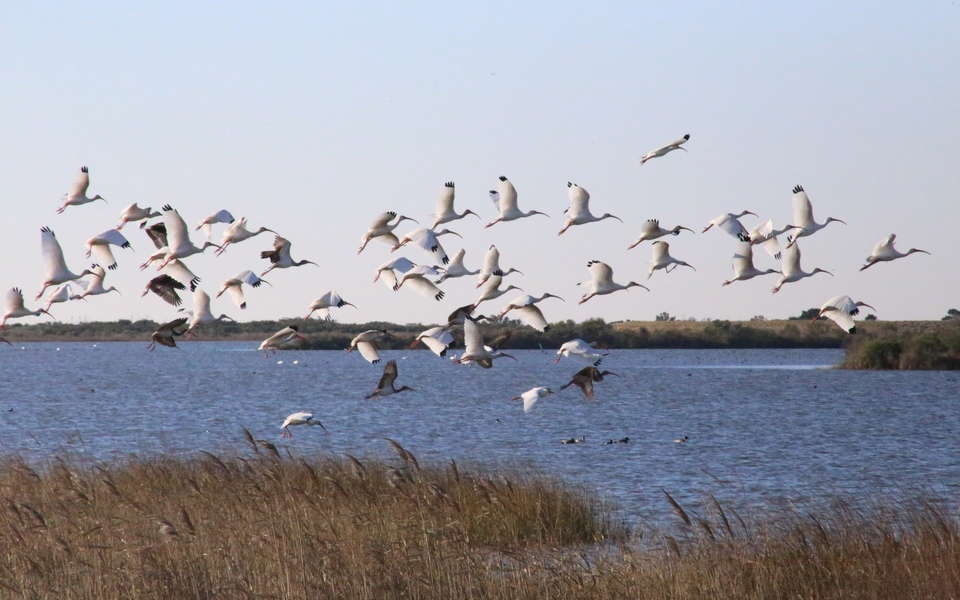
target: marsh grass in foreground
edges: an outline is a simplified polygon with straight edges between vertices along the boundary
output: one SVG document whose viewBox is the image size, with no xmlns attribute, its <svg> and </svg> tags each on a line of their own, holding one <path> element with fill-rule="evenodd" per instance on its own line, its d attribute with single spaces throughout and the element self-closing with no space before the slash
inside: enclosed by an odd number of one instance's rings
<svg viewBox="0 0 960 600">
<path fill-rule="evenodd" d="M 676 524 L 665 531 L 640 531 L 632 537 L 590 493 L 538 474 L 465 472 L 455 466 L 421 466 L 410 452 L 396 445 L 397 461 L 342 459 L 295 459 L 251 438 L 251 453 L 232 457 L 204 454 L 188 459 L 159 458 L 95 465 L 57 459 L 36 469 L 14 456 L 0 466 L 0 597 L 23 598 L 425 598 L 945 598 L 960 596 L 960 530 L 956 520 L 932 503 L 897 504 L 864 511 L 840 502 L 817 514 L 791 510 L 749 520 L 709 498 L 701 515 L 688 510 L 665 494 L 665 506 L 676 512 Z"/>
<path fill-rule="evenodd" d="M 36 469 L 17 458 L 7 458 L 0 469 L 0 595 L 45 598 L 314 598 L 320 595 L 385 598 L 470 586 L 485 594 L 505 583 L 488 575 L 497 568 L 497 557 L 539 548 L 574 547 L 610 539 L 625 539 L 626 529 L 606 517 L 602 505 L 589 494 L 546 477 L 512 473 L 484 475 L 460 471 L 454 462 L 445 467 L 421 467 L 411 453 L 396 444 L 397 462 L 345 459 L 293 459 L 268 442 L 250 439 L 253 448 L 247 456 L 221 457 L 205 453 L 196 458 L 132 460 L 104 466 L 57 459 Z"/>
</svg>

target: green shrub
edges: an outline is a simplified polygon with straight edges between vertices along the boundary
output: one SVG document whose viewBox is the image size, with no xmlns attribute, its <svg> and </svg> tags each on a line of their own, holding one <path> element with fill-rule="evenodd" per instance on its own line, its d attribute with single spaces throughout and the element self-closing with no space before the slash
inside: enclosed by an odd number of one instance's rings
<svg viewBox="0 0 960 600">
<path fill-rule="evenodd" d="M 900 340 L 888 339 L 877 339 L 868 341 L 850 351 L 842 364 L 842 368 L 857 369 L 870 369 L 874 370 L 899 369 L 902 346 Z"/>
</svg>

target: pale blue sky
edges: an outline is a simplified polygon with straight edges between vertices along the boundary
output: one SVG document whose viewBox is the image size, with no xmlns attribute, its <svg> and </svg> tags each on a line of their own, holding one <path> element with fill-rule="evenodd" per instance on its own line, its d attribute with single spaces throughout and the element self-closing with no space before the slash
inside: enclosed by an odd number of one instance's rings
<svg viewBox="0 0 960 600">
<path fill-rule="evenodd" d="M 936 319 L 960 303 L 960 240 L 960 6 L 954 3 L 805 3 L 787 7 L 758 3 L 451 4 L 177 3 L 154 5 L 88 2 L 6 5 L 0 9 L 0 140 L 0 199 L 5 213 L 0 288 L 23 287 L 31 299 L 41 285 L 39 227 L 54 228 L 73 271 L 84 268 L 83 241 L 115 225 L 123 206 L 172 203 L 190 224 L 221 208 L 278 231 L 293 242 L 293 254 L 322 264 L 271 273 L 274 287 L 251 291 L 244 315 L 224 298 L 213 310 L 248 320 L 302 315 L 311 300 L 332 288 L 360 308 L 336 311 L 339 321 L 437 322 L 478 295 L 471 278 L 448 281 L 442 303 L 372 283 L 374 267 L 394 256 L 379 242 L 356 255 L 360 237 L 376 214 L 392 209 L 427 223 L 443 181 L 456 181 L 458 209 L 471 208 L 484 216 L 447 225 L 463 235 L 467 267 L 478 268 L 488 245 L 497 243 L 505 265 L 527 273 L 507 280 L 536 295 L 548 290 L 567 299 L 543 306 L 547 319 L 652 319 L 661 311 L 698 318 L 784 318 L 843 293 L 876 306 L 881 319 Z M 792 219 L 790 189 L 805 186 L 819 221 L 830 215 L 844 220 L 802 241 L 804 269 L 825 268 L 836 273 L 790 284 L 773 296 L 774 275 L 720 288 L 730 276 L 734 239 L 715 231 L 699 233 L 715 215 L 749 209 L 780 224 Z M 118 251 L 120 269 L 106 279 L 125 293 L 55 307 L 61 320 L 172 318 L 174 310 L 155 297 L 138 295 L 153 272 L 136 269 L 153 248 L 141 231 L 127 227 L 136 252 Z M 698 268 L 646 277 L 649 243 L 627 252 L 643 220 L 654 217 L 698 231 L 669 239 L 672 254 Z M 267 268 L 258 255 L 272 240 L 262 235 L 215 259 L 211 254 L 187 259 L 212 296 L 238 270 Z M 610 263 L 618 281 L 638 280 L 651 287 L 577 303 L 590 258 Z M 559 238 L 568 180 L 589 189 L 594 213 L 612 212 L 624 220 L 575 227 Z M 487 195 L 501 174 L 510 177 L 519 191 L 520 207 L 551 214 L 482 229 L 496 215 Z M 915 246 L 933 252 L 857 272 L 875 242 L 895 232 L 901 252 Z M 53 214 L 82 164 L 91 168 L 91 192 L 109 200 Z M 688 149 L 638 166 L 642 154 L 689 132 Z M 754 263 L 761 269 L 778 265 L 759 249 Z M 459 239 L 444 237 L 450 255 L 462 247 Z M 512 293 L 480 310 L 501 309 Z M 418 263 L 426 259 L 414 248 L 405 254 Z"/>
</svg>

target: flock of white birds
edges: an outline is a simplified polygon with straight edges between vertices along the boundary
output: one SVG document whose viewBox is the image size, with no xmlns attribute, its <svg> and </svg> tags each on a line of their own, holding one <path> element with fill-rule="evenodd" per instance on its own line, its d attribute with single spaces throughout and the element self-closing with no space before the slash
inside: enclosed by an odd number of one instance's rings
<svg viewBox="0 0 960 600">
<path fill-rule="evenodd" d="M 141 295 L 153 294 L 175 307 L 183 304 L 179 293 L 193 292 L 193 307 L 184 316 L 164 324 L 151 335 L 150 350 L 157 344 L 175 348 L 178 336 L 193 337 L 202 325 L 231 317 L 212 315 L 209 295 L 198 286 L 200 281 L 184 261 L 213 247 L 218 256 L 231 247 L 267 232 L 275 235 L 272 248 L 259 253 L 268 266 L 259 275 L 248 269 L 223 280 L 216 298 L 226 293 L 241 310 L 246 307 L 245 285 L 248 291 L 270 283 L 262 278 L 274 270 L 317 264 L 291 258 L 291 242 L 265 226 L 250 231 L 245 218 L 236 219 L 225 209 L 203 218 L 193 230 L 202 230 L 208 239 L 198 246 L 190 238 L 191 230 L 175 208 L 166 204 L 158 211 L 133 204 L 122 211 L 118 225 L 86 240 L 86 256 L 95 262 L 78 273 L 69 269 L 54 231 L 47 226 L 40 229 L 43 279 L 36 301 L 47 298 L 44 308 L 27 308 L 21 288 L 9 289 L 0 328 L 10 319 L 51 314 L 52 305 L 120 291 L 104 284 L 107 274 L 119 267 L 112 248 L 126 249 L 132 246 L 121 230 L 127 223 L 138 223 L 157 249 L 139 269 L 153 268 L 160 273 L 150 279 Z M 388 260 L 376 269 L 374 281 L 381 280 L 395 293 L 404 287 L 432 301 L 440 301 L 446 293 L 439 287 L 456 278 L 478 276 L 477 288 L 483 288 L 476 301 L 451 313 L 443 325 L 426 330 L 415 339 L 442 357 L 454 341 L 453 330 L 462 326 L 465 350 L 453 362 L 491 368 L 495 359 L 512 356 L 498 349 L 497 343 L 484 344 L 480 321 L 504 319 L 509 314 L 542 333 L 549 325 L 538 303 L 550 298 L 562 299 L 553 294 L 521 295 L 507 304 L 494 318 L 476 314 L 481 305 L 520 287 L 503 284 L 503 278 L 520 270 L 500 267 L 500 253 L 494 245 L 489 247 L 480 270 L 465 267 L 465 249 L 450 256 L 439 241 L 443 235 L 462 237 L 442 225 L 477 214 L 468 209 L 459 214 L 454 208 L 455 184 L 448 181 L 440 191 L 431 227 L 419 227 L 400 237 L 394 232 L 403 221 L 420 222 L 392 211 L 378 215 L 361 238 L 360 254 L 372 240 L 390 245 L 391 251 L 418 246 L 429 258 L 423 265 L 403 256 Z M 711 220 L 702 233 L 714 227 L 737 239 L 733 257 L 734 276 L 722 286 L 766 275 L 779 275 L 771 292 L 777 293 L 783 286 L 828 271 L 818 268 L 805 272 L 801 267 L 800 239 L 813 236 L 832 222 L 847 223 L 831 216 L 821 223 L 814 219 L 812 202 L 799 184 L 793 190 L 793 222 L 776 228 L 770 219 L 748 230 L 739 219 L 754 212 L 724 213 Z M 692 265 L 671 255 L 670 245 L 659 238 L 695 231 L 685 226 L 662 227 L 656 218 L 642 224 L 638 238 L 626 249 L 630 250 L 649 240 L 652 251 L 647 280 L 658 270 L 669 273 L 681 266 L 696 270 Z M 597 369 L 605 352 L 582 340 L 572 340 L 561 347 L 557 354 L 591 363 L 564 386 L 577 385 L 589 399 L 593 397 L 593 384 L 612 373 Z M 585 290 L 579 304 L 600 296 L 636 287 L 651 290 L 638 282 L 616 283 L 611 266 L 599 260 L 590 260 L 586 266 L 592 278 L 579 284 Z M 590 210 L 590 194 L 576 183 L 568 183 L 569 204 L 559 236 L 570 228 L 619 217 L 608 213 L 596 217 Z M 485 227 L 547 213 L 520 210 L 517 190 L 508 178 L 501 176 L 496 190 L 489 193 L 500 215 Z M 870 304 L 842 295 L 825 301 L 816 318 L 827 317 L 849 333 L 857 331 L 853 317 Z M 57 213 L 103 199 L 100 195 L 88 196 L 89 171 L 83 166 L 71 190 L 64 195 Z M 902 253 L 894 247 L 895 233 L 877 243 L 861 270 L 916 253 L 930 253 L 914 248 Z M 353 338 L 348 351 L 356 350 L 374 365 L 380 360 L 375 342 L 392 334 L 382 330 L 368 330 Z M 310 303 L 307 317 L 329 318 L 330 309 L 353 305 L 331 290 Z M 303 337 L 296 326 L 287 327 L 262 342 L 259 348 L 266 354 Z M 396 388 L 397 366 L 390 360 L 372 397 L 388 396 L 411 388 Z M 753 260 L 753 246 L 760 246 L 780 263 L 780 269 L 756 269 Z M 687 135 L 643 156 L 640 164 L 682 148 L 691 136 Z M 515 399 L 522 399 L 527 412 L 537 400 L 555 392 L 549 387 L 535 387 Z M 309 413 L 294 413 L 281 426 L 286 436 L 291 425 L 320 423 Z M 214 227 L 225 225 L 219 244 L 210 241 Z M 779 241 L 786 234 L 786 245 Z"/>
</svg>

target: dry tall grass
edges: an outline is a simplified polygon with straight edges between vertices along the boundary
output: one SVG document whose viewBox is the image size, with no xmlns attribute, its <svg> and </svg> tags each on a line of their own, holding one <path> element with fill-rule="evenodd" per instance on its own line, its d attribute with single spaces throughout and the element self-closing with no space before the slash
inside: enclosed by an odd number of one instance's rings
<svg viewBox="0 0 960 600">
<path fill-rule="evenodd" d="M 594 497 L 548 478 L 459 472 L 454 464 L 444 468 L 418 466 L 414 455 L 398 447 L 399 462 L 290 458 L 262 441 L 253 455 L 229 458 L 207 455 L 194 459 L 155 459 L 89 467 L 59 459 L 37 471 L 18 458 L 7 459 L 0 469 L 0 597 L 181 599 L 242 598 L 637 598 L 960 598 L 960 526 L 934 503 L 904 504 L 868 511 L 840 503 L 818 514 L 795 511 L 750 521 L 714 501 L 704 515 L 692 513 L 665 495 L 678 518 L 669 531 L 645 531 L 630 540 Z"/>
<path fill-rule="evenodd" d="M 58 459 L 38 471 L 16 458 L 7 459 L 0 469 L 0 594 L 21 598 L 184 598 L 449 597 L 438 590 L 463 590 L 474 596 L 502 595 L 509 591 L 498 573 L 501 559 L 534 548 L 576 546 L 624 536 L 624 529 L 605 517 L 600 503 L 583 491 L 566 488 L 555 480 L 519 474 L 487 476 L 459 472 L 454 462 L 447 468 L 420 467 L 412 454 L 397 446 L 402 462 L 362 461 L 353 458 L 301 460 L 282 455 L 270 442 L 251 440 L 257 453 L 230 458 L 207 454 L 195 459 L 157 459 L 93 466 Z"/>
</svg>

